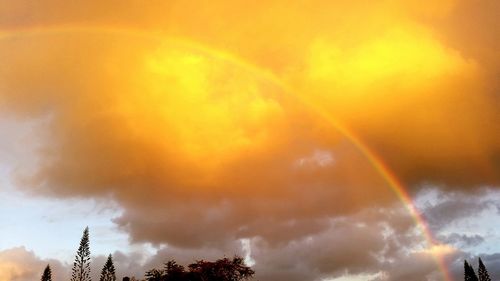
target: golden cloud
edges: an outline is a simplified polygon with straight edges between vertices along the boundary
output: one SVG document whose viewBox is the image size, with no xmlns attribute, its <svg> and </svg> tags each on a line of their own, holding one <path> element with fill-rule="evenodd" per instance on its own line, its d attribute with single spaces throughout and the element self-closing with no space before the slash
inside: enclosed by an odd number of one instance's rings
<svg viewBox="0 0 500 281">
<path fill-rule="evenodd" d="M 292 239 L 325 229 L 321 219 L 351 212 L 395 198 L 382 178 L 350 140 L 328 120 L 334 119 L 348 128 L 379 156 L 410 189 L 423 182 L 435 182 L 466 187 L 499 183 L 498 160 L 499 150 L 498 85 L 498 60 L 487 61 L 451 43 L 457 25 L 451 24 L 444 29 L 440 23 L 454 17 L 464 4 L 460 1 L 362 1 L 275 1 L 249 4 L 242 1 L 157 1 L 148 6 L 133 1 L 79 4 L 65 1 L 47 1 L 43 5 L 24 1 L 3 5 L 0 11 L 1 36 L 0 47 L 0 105 L 3 112 L 23 118 L 46 118 L 48 137 L 42 139 L 37 173 L 23 178 L 27 188 L 58 196 L 113 196 L 127 211 L 117 222 L 131 232 L 136 239 L 192 246 L 263 234 L 263 226 L 273 225 L 277 230 L 265 235 L 268 240 Z M 287 231 L 290 220 L 302 225 L 300 231 Z M 499 46 L 495 40 L 487 52 Z"/>
</svg>

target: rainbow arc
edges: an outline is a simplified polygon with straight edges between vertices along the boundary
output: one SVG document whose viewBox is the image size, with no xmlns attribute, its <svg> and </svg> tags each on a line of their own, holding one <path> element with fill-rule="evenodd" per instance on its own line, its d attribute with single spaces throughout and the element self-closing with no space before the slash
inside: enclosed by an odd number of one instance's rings
<svg viewBox="0 0 500 281">
<path fill-rule="evenodd" d="M 59 25 L 57 26 L 36 26 L 25 28 L 14 28 L 10 30 L 0 30 L 0 40 L 4 40 L 10 38 L 51 34 L 72 33 L 97 33 L 122 34 L 128 36 L 134 36 L 158 40 L 160 42 L 168 42 L 197 51 L 220 60 L 236 65 L 246 70 L 260 78 L 271 82 L 286 92 L 296 98 L 303 104 L 318 114 L 356 147 L 375 169 L 385 180 L 392 190 L 405 206 L 423 235 L 428 245 L 428 249 L 443 246 L 433 236 L 426 222 L 418 210 L 406 188 L 397 177 L 378 155 L 351 130 L 340 122 L 329 112 L 308 100 L 306 96 L 296 91 L 271 71 L 260 67 L 233 54 L 197 43 L 184 38 L 169 36 L 160 31 L 135 29 L 137 28 L 109 26 L 90 26 L 68 25 Z M 446 266 L 443 255 L 431 251 L 444 280 L 451 281 L 452 279 Z"/>
</svg>

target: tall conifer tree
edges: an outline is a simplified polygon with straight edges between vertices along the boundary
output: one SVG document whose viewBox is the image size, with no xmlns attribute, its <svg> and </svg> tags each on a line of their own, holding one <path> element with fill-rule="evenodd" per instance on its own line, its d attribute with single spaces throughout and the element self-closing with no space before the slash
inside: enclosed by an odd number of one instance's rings
<svg viewBox="0 0 500 281">
<path fill-rule="evenodd" d="M 44 270 L 41 278 L 41 281 L 52 281 L 52 276 L 51 269 L 49 265 L 47 265 Z"/>
<path fill-rule="evenodd" d="M 89 234 L 89 230 L 87 226 L 83 233 L 77 253 L 75 259 L 72 270 L 72 274 L 71 281 L 91 281 L 90 272 L 90 257 Z"/>
<path fill-rule="evenodd" d="M 474 270 L 470 264 L 466 261 L 464 261 L 464 280 L 467 281 L 478 281 L 478 279 L 474 271 Z"/>
<path fill-rule="evenodd" d="M 113 265 L 112 255 L 110 254 L 102 270 L 101 274 L 100 281 L 116 281 L 115 270 L 114 263 Z"/>
<path fill-rule="evenodd" d="M 491 278 L 490 278 L 485 266 L 482 261 L 480 257 L 479 259 L 479 264 L 478 273 L 479 281 L 491 281 Z"/>
</svg>

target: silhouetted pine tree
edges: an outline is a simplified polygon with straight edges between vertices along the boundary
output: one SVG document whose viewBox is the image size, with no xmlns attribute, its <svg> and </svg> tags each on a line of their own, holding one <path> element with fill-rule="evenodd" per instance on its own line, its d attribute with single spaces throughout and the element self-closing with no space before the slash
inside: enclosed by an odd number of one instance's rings
<svg viewBox="0 0 500 281">
<path fill-rule="evenodd" d="M 101 274 L 100 281 L 116 281 L 115 270 L 114 263 L 113 265 L 112 255 L 110 254 L 102 270 Z"/>
<path fill-rule="evenodd" d="M 464 264 L 464 280 L 467 281 L 478 281 L 478 279 L 475 273 L 473 268 L 469 264 L 465 259 Z"/>
<path fill-rule="evenodd" d="M 52 281 L 52 278 L 51 269 L 49 265 L 47 265 L 43 272 L 41 279 L 41 281 Z"/>
<path fill-rule="evenodd" d="M 90 258 L 89 235 L 89 230 L 87 226 L 83 233 L 77 253 L 75 259 L 72 270 L 72 274 L 71 281 L 91 281 L 90 272 Z"/>
<path fill-rule="evenodd" d="M 485 266 L 482 261 L 480 257 L 479 259 L 479 264 L 478 273 L 479 281 L 491 281 L 491 278 L 490 278 Z"/>
</svg>

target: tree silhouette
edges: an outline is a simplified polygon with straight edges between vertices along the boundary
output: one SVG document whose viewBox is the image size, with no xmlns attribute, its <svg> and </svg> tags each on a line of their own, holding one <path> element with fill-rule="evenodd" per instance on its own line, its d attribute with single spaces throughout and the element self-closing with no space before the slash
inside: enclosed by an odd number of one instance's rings
<svg viewBox="0 0 500 281">
<path fill-rule="evenodd" d="M 490 278 L 485 266 L 482 261 L 480 257 L 479 259 L 479 264 L 478 273 L 479 281 L 491 281 L 491 278 Z"/>
<path fill-rule="evenodd" d="M 173 260 L 169 260 L 165 265 L 165 272 L 167 277 L 166 279 L 167 281 L 182 280 L 187 275 L 183 266 L 178 264 Z"/>
<path fill-rule="evenodd" d="M 201 277 L 201 280 L 220 281 L 236 281 L 248 279 L 254 275 L 254 271 L 249 267 L 246 266 L 242 257 L 235 256 L 232 260 L 226 258 L 220 259 L 214 262 L 199 261 L 193 264 L 189 265 L 189 271 L 195 273 Z"/>
<path fill-rule="evenodd" d="M 474 271 L 474 270 L 470 264 L 465 260 L 464 263 L 464 280 L 467 281 L 478 281 L 478 279 Z"/>
<path fill-rule="evenodd" d="M 44 270 L 41 278 L 41 281 L 52 281 L 52 276 L 51 269 L 49 265 L 47 265 Z"/>
<path fill-rule="evenodd" d="M 71 281 L 91 281 L 90 272 L 90 257 L 89 234 L 89 230 L 87 226 L 84 230 L 80 243 L 75 259 L 72 270 L 72 274 Z"/>
<path fill-rule="evenodd" d="M 147 272 L 146 273 L 146 280 L 149 281 L 239 281 L 249 279 L 254 275 L 254 271 L 249 267 L 244 264 L 244 259 L 237 256 L 232 259 L 225 258 L 212 262 L 205 261 L 201 260 L 191 264 L 188 266 L 188 270 L 187 272 L 183 266 L 177 264 L 174 260 L 167 262 L 163 270 L 153 269 Z"/>
<path fill-rule="evenodd" d="M 112 255 L 110 254 L 101 272 L 101 274 L 100 281 L 116 281 L 115 269 L 112 258 Z"/>
</svg>

